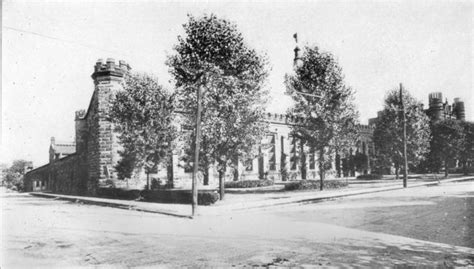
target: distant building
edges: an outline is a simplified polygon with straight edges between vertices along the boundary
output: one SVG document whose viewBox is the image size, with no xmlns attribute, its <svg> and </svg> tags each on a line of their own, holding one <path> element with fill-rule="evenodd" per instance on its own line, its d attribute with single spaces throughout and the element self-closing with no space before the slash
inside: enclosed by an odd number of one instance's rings
<svg viewBox="0 0 474 269">
<path fill-rule="evenodd" d="M 445 102 L 442 101 L 443 97 L 442 92 L 433 92 L 428 95 L 428 108 L 423 110 L 429 118 L 431 123 L 434 123 L 438 121 L 448 119 L 452 119 L 462 121 L 466 121 L 465 114 L 465 109 L 464 102 L 459 98 L 454 98 L 453 104 L 449 104 L 446 98 Z M 382 115 L 382 111 L 377 111 L 377 117 L 369 119 L 369 126 L 375 128 L 378 121 Z M 383 168 L 379 167 L 379 170 L 382 169 L 379 173 L 389 173 L 394 168 L 388 167 Z M 457 167 L 458 163 L 458 160 L 452 160 L 452 167 Z M 470 163 L 467 165 L 472 166 L 472 164 Z"/>
<path fill-rule="evenodd" d="M 425 112 L 430 118 L 433 122 L 445 119 L 455 119 L 463 121 L 465 120 L 465 111 L 464 102 L 459 98 L 454 98 L 454 101 L 452 105 L 449 104 L 447 100 L 443 103 L 442 100 L 442 92 L 434 92 L 429 94 L 429 108 Z"/>
<path fill-rule="evenodd" d="M 454 119 L 462 121 L 465 121 L 465 109 L 464 102 L 459 98 L 454 98 L 454 102 L 450 105 L 446 98 L 445 102 L 442 101 L 442 92 L 433 92 L 429 94 L 428 99 L 429 107 L 423 111 L 429 116 L 431 122 L 433 123 L 440 120 L 449 119 Z M 375 126 L 376 122 L 382 116 L 382 111 L 377 111 L 377 117 L 369 119 L 369 126 Z"/>
<path fill-rule="evenodd" d="M 58 160 L 62 158 L 70 155 L 75 153 L 76 149 L 76 147 L 75 142 L 56 142 L 54 137 L 51 137 L 51 142 L 49 152 L 49 159 L 50 163 L 54 161 L 54 160 Z"/>
</svg>

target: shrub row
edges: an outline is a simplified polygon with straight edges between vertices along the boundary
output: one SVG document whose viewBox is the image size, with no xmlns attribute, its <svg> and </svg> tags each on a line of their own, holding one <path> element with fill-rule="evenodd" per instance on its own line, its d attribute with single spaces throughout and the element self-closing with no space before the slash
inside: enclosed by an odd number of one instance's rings
<svg viewBox="0 0 474 269">
<path fill-rule="evenodd" d="M 367 174 L 365 175 L 361 175 L 357 176 L 357 179 L 370 180 L 375 180 L 382 179 L 382 175 L 376 174 Z"/>
<path fill-rule="evenodd" d="M 293 182 L 286 184 L 284 190 L 288 191 L 299 190 L 308 190 L 319 189 L 320 187 L 320 182 L 315 180 L 304 180 L 300 181 Z M 336 189 L 340 188 L 348 186 L 346 185 L 348 184 L 344 181 L 329 180 L 324 182 L 324 189 Z"/>
<path fill-rule="evenodd" d="M 153 202 L 170 203 L 175 203 L 190 204 L 192 201 L 192 194 L 190 190 L 129 190 L 117 188 L 99 188 L 97 191 L 97 196 L 107 198 L 126 200 L 135 200 L 141 197 L 145 201 Z M 219 195 L 216 191 L 206 190 L 198 190 L 198 205 L 209 205 L 214 203 L 219 200 Z"/>
<path fill-rule="evenodd" d="M 140 196 L 140 192 L 142 191 L 134 189 L 130 190 L 118 188 L 99 188 L 97 191 L 97 196 L 107 198 L 117 199 L 128 200 L 134 200 L 139 198 Z"/>
<path fill-rule="evenodd" d="M 458 174 L 462 174 L 460 173 L 464 174 L 466 172 L 464 167 L 458 167 L 454 168 L 449 168 L 448 171 L 449 173 Z M 467 167 L 467 169 L 466 169 L 468 174 L 470 173 L 474 173 L 474 167 Z"/>
<path fill-rule="evenodd" d="M 141 192 L 141 194 L 145 201 L 153 202 L 170 203 L 190 204 L 192 201 L 192 192 L 189 190 L 145 190 Z M 204 190 L 198 190 L 198 205 L 210 205 L 214 203 L 219 200 L 219 195 L 216 191 Z"/>
<path fill-rule="evenodd" d="M 275 183 L 273 181 L 269 180 L 244 180 L 240 181 L 233 181 L 225 182 L 225 188 L 249 188 L 260 187 L 271 186 Z"/>
</svg>

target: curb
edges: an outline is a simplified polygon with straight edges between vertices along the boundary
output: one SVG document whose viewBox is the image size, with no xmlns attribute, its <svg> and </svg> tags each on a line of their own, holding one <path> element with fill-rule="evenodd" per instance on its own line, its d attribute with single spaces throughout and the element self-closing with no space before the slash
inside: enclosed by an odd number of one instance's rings
<svg viewBox="0 0 474 269">
<path fill-rule="evenodd" d="M 311 197 L 312 195 L 291 198 L 282 198 L 274 200 L 257 201 L 249 204 L 241 204 L 226 206 L 207 207 L 204 209 L 198 210 L 198 216 L 213 216 L 225 213 L 231 211 L 239 211 L 253 209 L 266 208 L 276 206 L 295 204 L 306 204 L 338 199 L 345 197 L 396 190 L 405 189 L 403 186 L 388 186 L 390 187 L 373 188 L 365 190 L 360 190 L 337 194 L 331 194 L 321 195 L 317 197 Z M 101 198 L 93 197 L 72 196 L 66 195 L 35 192 L 30 192 L 29 195 L 47 198 L 51 198 L 75 202 L 83 202 L 83 203 L 129 210 L 133 210 L 142 212 L 153 213 L 183 218 L 192 219 L 191 215 L 170 212 L 165 210 L 159 210 L 147 209 L 137 205 L 128 204 L 125 202 L 105 201 Z M 430 182 L 425 182 L 409 184 L 406 188 L 412 188 L 426 186 L 435 186 L 443 183 L 460 182 L 474 180 L 474 176 L 466 177 L 448 179 Z"/>
<path fill-rule="evenodd" d="M 75 196 L 71 196 L 54 194 L 43 193 L 37 192 L 31 192 L 30 195 L 45 198 L 53 198 L 55 199 L 76 202 L 82 202 L 86 204 L 90 204 L 94 205 L 110 207 L 128 210 L 133 210 L 142 212 L 153 213 L 171 216 L 183 218 L 192 218 L 191 216 L 182 214 L 169 212 L 162 210 L 154 210 L 141 208 L 135 205 L 129 205 L 119 202 L 90 200 L 97 197 L 85 197 L 83 198 Z"/>
<path fill-rule="evenodd" d="M 264 201 L 265 203 L 260 202 L 260 205 L 249 205 L 241 207 L 234 208 L 222 206 L 221 211 L 238 211 L 252 209 L 266 208 L 274 206 L 288 205 L 293 204 L 307 204 L 326 201 L 331 200 L 339 199 L 345 197 L 368 194 L 373 193 L 389 191 L 395 190 L 406 189 L 402 186 L 391 186 L 387 187 L 375 188 L 364 190 L 360 190 L 347 193 L 333 194 L 322 195 L 318 197 L 310 197 L 290 198 L 286 198 L 286 201 Z M 474 180 L 474 176 L 469 176 L 467 177 L 455 178 L 436 181 L 432 182 L 428 182 L 414 183 L 408 185 L 407 188 L 412 188 L 426 186 L 435 186 L 443 183 L 458 182 L 469 181 Z M 211 214 L 202 214 L 205 215 L 216 215 L 216 212 L 212 212 Z"/>
</svg>

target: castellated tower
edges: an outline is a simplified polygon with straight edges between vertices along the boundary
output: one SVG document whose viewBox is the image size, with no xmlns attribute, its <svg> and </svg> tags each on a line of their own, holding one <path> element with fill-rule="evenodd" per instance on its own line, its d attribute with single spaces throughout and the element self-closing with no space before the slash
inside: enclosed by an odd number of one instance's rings
<svg viewBox="0 0 474 269">
<path fill-rule="evenodd" d="M 442 93 L 440 92 L 434 92 L 429 94 L 429 105 L 428 114 L 432 121 L 436 121 L 441 120 L 443 114 L 443 110 Z"/>
<path fill-rule="evenodd" d="M 465 111 L 464 102 L 459 98 L 454 98 L 453 108 L 453 112 L 456 118 L 457 119 L 463 121 L 465 120 Z"/>
<path fill-rule="evenodd" d="M 77 146 L 79 151 L 86 151 L 88 171 L 88 190 L 93 193 L 96 187 L 104 184 L 107 179 L 116 179 L 115 166 L 119 159 L 118 151 L 119 147 L 117 136 L 113 131 L 113 125 L 110 121 L 109 117 L 111 106 L 111 101 L 114 95 L 119 91 L 123 89 L 122 84 L 125 75 L 130 71 L 130 66 L 123 61 L 119 61 L 118 66 L 114 59 L 108 58 L 105 63 L 101 58 L 96 63 L 92 77 L 95 86 L 94 91 L 87 114 L 84 118 L 88 129 L 87 142 L 83 144 L 84 138 L 77 139 Z M 81 126 L 81 123 L 76 126 Z"/>
</svg>

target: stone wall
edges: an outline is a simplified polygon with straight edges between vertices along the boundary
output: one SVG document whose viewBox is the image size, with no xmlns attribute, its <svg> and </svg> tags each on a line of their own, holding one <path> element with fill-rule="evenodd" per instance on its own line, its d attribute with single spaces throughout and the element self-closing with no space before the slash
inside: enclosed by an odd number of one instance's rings
<svg viewBox="0 0 474 269">
<path fill-rule="evenodd" d="M 85 146 L 86 151 L 85 153 L 87 157 L 88 177 L 87 188 L 90 193 L 94 193 L 100 176 L 99 155 L 99 138 L 97 132 L 92 132 L 99 129 L 98 110 L 98 104 L 97 93 L 98 92 L 94 91 L 87 114 L 85 119 L 87 123 L 87 142 Z"/>
<path fill-rule="evenodd" d="M 109 58 L 105 63 L 101 60 L 97 61 L 94 72 L 92 76 L 95 86 L 93 97 L 86 118 L 88 124 L 89 132 L 88 156 L 90 185 L 89 190 L 93 192 L 92 188 L 106 184 L 107 180 L 116 180 L 117 178 L 115 167 L 120 158 L 118 152 L 120 148 L 113 124 L 109 119 L 111 106 L 111 102 L 116 93 L 123 89 L 122 84 L 124 76 L 130 69 L 129 65 L 122 61 L 117 65 L 114 60 Z"/>
<path fill-rule="evenodd" d="M 85 162 L 84 156 L 76 154 L 71 155 L 51 163 L 28 172 L 25 176 L 25 191 L 50 191 L 56 193 L 78 195 L 83 195 L 87 194 L 87 166 Z M 38 182 L 41 182 L 38 187 Z"/>
<path fill-rule="evenodd" d="M 24 179 L 24 190 L 27 192 L 40 191 L 49 190 L 49 171 L 50 167 L 49 164 L 47 164 L 30 171 L 25 174 Z"/>
<path fill-rule="evenodd" d="M 61 159 L 50 164 L 50 190 L 55 193 L 69 194 L 78 195 L 83 195 L 87 194 L 87 166 L 85 163 L 84 156 L 82 155 L 74 154 L 67 157 Z"/>
</svg>

